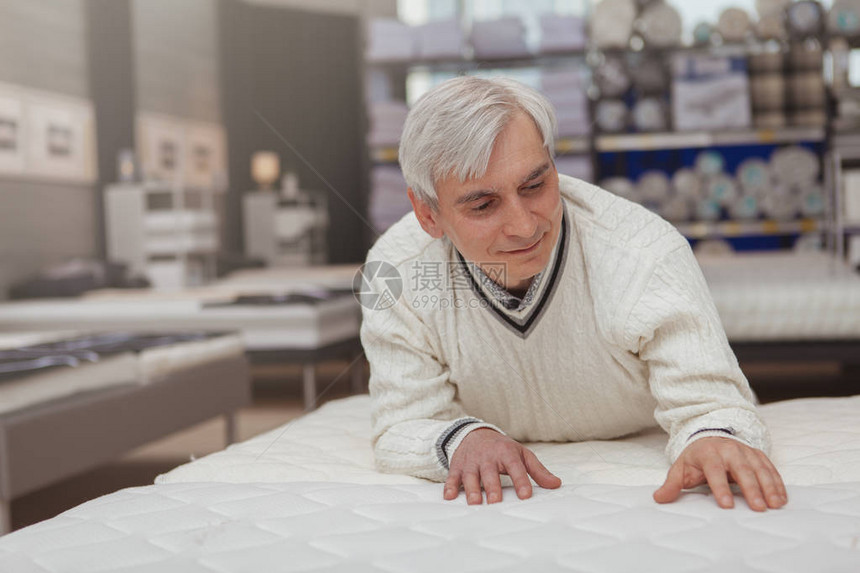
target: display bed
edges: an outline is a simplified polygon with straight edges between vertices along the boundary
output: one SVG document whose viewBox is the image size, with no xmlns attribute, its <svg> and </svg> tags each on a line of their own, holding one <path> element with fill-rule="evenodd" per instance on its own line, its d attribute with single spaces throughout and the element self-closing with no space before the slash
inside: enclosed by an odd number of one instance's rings
<svg viewBox="0 0 860 573">
<path fill-rule="evenodd" d="M 44 299 L 0 304 L 0 330 L 13 331 L 88 329 L 92 331 L 124 330 L 145 331 L 156 329 L 163 331 L 185 331 L 191 329 L 218 330 L 240 330 L 245 345 L 249 350 L 314 349 L 357 336 L 359 324 L 358 305 L 351 293 L 326 295 L 314 299 L 282 296 L 241 298 L 241 295 L 225 294 L 218 291 L 196 291 L 171 295 L 148 291 L 138 291 L 122 297 L 74 299 Z"/>
<path fill-rule="evenodd" d="M 729 339 L 734 343 L 747 343 L 785 341 L 801 341 L 860 340 L 860 274 L 825 254 L 783 254 L 762 253 L 720 257 L 700 257 L 699 262 Z"/>
<path fill-rule="evenodd" d="M 0 378 L 0 534 L 11 529 L 10 500 L 106 462 L 142 444 L 219 415 L 227 416 L 228 444 L 235 436 L 235 411 L 250 402 L 250 379 L 242 345 L 236 334 L 176 333 L 146 336 L 126 333 L 93 335 L 65 334 L 61 336 L 42 333 L 37 336 L 0 336 L 0 366 L 6 370 Z M 79 363 L 46 366 L 28 364 L 36 357 L 73 360 L 79 358 Z"/>
<path fill-rule="evenodd" d="M 144 290 L 117 290 L 95 291 L 80 299 L 44 299 L 0 304 L 0 331 L 16 331 L 85 329 L 99 331 L 128 330 L 140 332 L 155 329 L 166 331 L 184 331 L 190 329 L 219 330 L 238 330 L 251 360 L 262 363 L 300 362 L 303 367 L 303 393 L 306 410 L 316 406 L 316 364 L 327 359 L 350 359 L 351 387 L 357 392 L 364 389 L 363 362 L 356 358 L 362 356 L 359 342 L 360 308 L 350 288 L 343 286 L 355 274 L 352 266 L 330 268 L 324 267 L 289 271 L 267 270 L 243 271 L 210 286 L 171 292 Z"/>
<path fill-rule="evenodd" d="M 789 503 L 784 509 L 755 514 L 740 499 L 735 510 L 720 510 L 705 491 L 688 492 L 676 503 L 658 506 L 650 497 L 669 469 L 662 451 L 667 439 L 656 429 L 617 441 L 533 445 L 540 458 L 565 482 L 559 490 L 536 489 L 533 499 L 519 501 L 508 488 L 503 503 L 468 507 L 461 495 L 456 501 L 442 501 L 441 485 L 409 477 L 378 474 L 373 469 L 369 435 L 369 398 L 362 396 L 336 402 L 283 427 L 178 468 L 162 476 L 151 486 L 122 490 L 0 539 L 0 571 L 35 571 L 404 571 L 855 571 L 860 569 L 860 398 L 806 399 L 762 406 L 762 413 L 773 432 L 774 460 L 788 483 Z"/>
<path fill-rule="evenodd" d="M 742 363 L 766 362 L 771 363 L 827 362 L 842 364 L 842 382 L 847 393 L 860 392 L 860 274 L 831 256 L 821 253 L 756 253 L 722 257 L 700 257 L 699 261 L 733 350 Z"/>
</svg>

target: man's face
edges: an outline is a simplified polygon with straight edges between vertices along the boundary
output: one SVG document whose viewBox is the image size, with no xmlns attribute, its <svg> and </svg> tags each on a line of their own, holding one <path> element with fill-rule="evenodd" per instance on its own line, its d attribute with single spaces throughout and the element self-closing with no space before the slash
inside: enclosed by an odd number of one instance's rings
<svg viewBox="0 0 860 573">
<path fill-rule="evenodd" d="M 461 183 L 455 176 L 436 183 L 438 210 L 434 211 L 415 199 L 410 189 L 410 198 L 423 228 L 434 237 L 447 236 L 466 259 L 480 265 L 488 275 L 495 278 L 501 265 L 505 268 L 505 287 L 509 290 L 520 290 L 528 286 L 529 280 L 547 266 L 560 229 L 563 209 L 559 191 L 558 174 L 538 130 L 530 117 L 518 112 L 496 139 L 485 176 Z"/>
</svg>

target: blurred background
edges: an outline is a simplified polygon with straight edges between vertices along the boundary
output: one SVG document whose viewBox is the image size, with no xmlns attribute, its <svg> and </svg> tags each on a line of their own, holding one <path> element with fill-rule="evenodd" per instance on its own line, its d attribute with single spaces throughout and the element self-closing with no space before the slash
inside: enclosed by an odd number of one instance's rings
<svg viewBox="0 0 860 573">
<path fill-rule="evenodd" d="M 677 223 L 694 244 L 709 238 L 735 250 L 831 247 L 860 263 L 860 248 L 847 226 L 860 219 L 850 158 L 857 102 L 853 86 L 860 76 L 853 44 L 857 17 L 856 2 L 743 1 L 727 6 L 709 2 L 545 0 L 417 0 L 241 1 L 189 0 L 30 2 L 3 0 L 0 84 L 1 295 L 14 297 L 34 275 L 60 263 L 106 261 L 126 265 L 124 280 L 170 288 L 202 283 L 249 264 L 359 263 L 375 237 L 409 209 L 396 161 L 396 145 L 408 106 L 433 85 L 459 74 L 508 75 L 544 91 L 558 108 L 560 131 L 558 168 L 645 204 Z M 122 190 L 135 185 L 148 187 L 146 213 L 129 214 Z M 148 237 L 134 233 L 146 216 L 159 216 Z M 271 218 L 272 200 L 296 207 Z M 842 198 L 828 179 L 839 173 L 845 192 Z"/>
<path fill-rule="evenodd" d="M 223 434 L 239 440 L 273 428 L 333 397 L 366 390 L 367 371 L 358 340 L 360 309 L 352 294 L 360 264 L 378 236 L 410 210 L 397 160 L 397 144 L 410 105 L 437 83 L 462 74 L 514 77 L 545 93 L 558 111 L 559 132 L 555 150 L 557 169 L 644 205 L 675 224 L 697 253 L 733 348 L 761 400 L 858 393 L 860 349 L 860 0 L 807 1 L 519 0 L 0 0 L 0 368 L 0 501 L 11 506 L 15 528 L 121 486 L 143 484 L 185 460 L 223 447 Z M 188 329 L 210 333 L 236 332 L 250 370 L 211 394 L 194 385 L 144 401 L 141 381 L 105 370 L 103 385 L 123 384 L 124 424 L 95 413 L 105 396 L 86 360 L 56 342 L 72 340 L 95 355 L 110 356 L 103 339 L 79 342 L 94 333 L 161 333 L 163 346 L 188 342 L 169 338 Z M 93 440 L 86 460 L 62 461 L 63 441 L 32 470 L 36 444 L 53 427 L 77 442 Z M 108 447 L 100 435 L 125 437 Z"/>
</svg>

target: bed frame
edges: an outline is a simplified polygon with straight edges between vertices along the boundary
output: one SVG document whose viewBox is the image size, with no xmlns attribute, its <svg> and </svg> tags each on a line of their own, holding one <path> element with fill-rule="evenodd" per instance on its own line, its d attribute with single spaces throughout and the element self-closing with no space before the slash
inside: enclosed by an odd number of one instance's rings
<svg viewBox="0 0 860 573">
<path fill-rule="evenodd" d="M 751 342 L 730 342 L 738 361 L 761 362 L 769 361 L 776 362 L 805 362 L 822 361 L 839 362 L 848 367 L 860 367 L 860 340 L 804 340 L 792 341 L 783 341 Z"/>
<path fill-rule="evenodd" d="M 363 349 L 358 336 L 319 347 L 307 349 L 296 349 L 246 350 L 252 364 L 268 364 L 301 363 L 303 370 L 303 402 L 305 411 L 310 411 L 316 408 L 318 399 L 316 384 L 316 365 L 325 361 L 339 359 L 347 359 L 350 363 L 347 369 L 349 373 L 351 392 L 357 394 L 366 391 L 366 381 L 364 371 L 365 362 Z"/>
</svg>

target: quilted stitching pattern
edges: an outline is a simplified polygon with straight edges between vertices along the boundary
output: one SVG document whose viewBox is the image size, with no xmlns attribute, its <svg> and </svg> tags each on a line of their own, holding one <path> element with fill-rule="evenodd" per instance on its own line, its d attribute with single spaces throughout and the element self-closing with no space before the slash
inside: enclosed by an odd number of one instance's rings
<svg viewBox="0 0 860 573">
<path fill-rule="evenodd" d="M 716 258 L 702 257 L 699 262 L 706 278 L 727 334 L 731 340 L 763 340 L 857 337 L 860 333 L 860 278 L 846 266 L 838 264 L 830 257 L 824 254 L 785 255 L 769 253 Z"/>
<path fill-rule="evenodd" d="M 836 486 L 791 488 L 791 504 L 782 510 L 758 514 L 741 505 L 731 511 L 721 510 L 703 493 L 689 493 L 675 504 L 660 506 L 651 501 L 651 486 L 594 485 L 537 491 L 530 501 L 509 500 L 490 506 L 467 506 L 462 498 L 453 502 L 442 502 L 438 487 L 432 484 L 396 485 L 366 485 L 300 482 L 288 484 L 174 484 L 128 489 L 83 505 L 45 522 L 0 539 L 0 571 L 89 571 L 227 572 L 232 571 L 383 571 L 391 573 L 423 571 L 581 571 L 585 572 L 640 571 L 747 571 L 751 572 L 848 571 L 860 568 L 860 482 Z"/>
<path fill-rule="evenodd" d="M 416 477 L 376 473 L 370 443 L 370 400 L 368 396 L 357 396 L 329 403 L 318 410 L 282 427 L 177 468 L 157 478 L 156 483 L 216 481 L 237 483 L 253 482 L 326 481 L 371 484 L 417 484 L 426 482 Z M 850 398 L 820 398 L 789 401 L 760 406 L 759 410 L 771 432 L 773 444 L 772 458 L 788 484 L 811 485 L 860 480 L 860 396 Z M 567 484 L 660 485 L 669 467 L 664 451 L 667 437 L 661 430 L 655 429 L 621 440 L 558 444 L 542 443 L 529 445 L 541 460 Z"/>
<path fill-rule="evenodd" d="M 688 493 L 671 505 L 655 505 L 650 494 L 665 475 L 664 434 L 653 431 L 619 441 L 576 444 L 535 444 L 534 448 L 554 471 L 560 466 L 565 485 L 559 490 L 536 489 L 532 500 L 516 500 L 509 489 L 502 504 L 467 506 L 462 495 L 454 502 L 441 501 L 440 486 L 404 476 L 389 476 L 373 473 L 369 442 L 369 398 L 362 396 L 331 403 L 293 424 L 182 467 L 160 478 L 158 485 L 123 490 L 86 503 L 52 519 L 0 538 L 0 571 L 52 573 L 82 571 L 226 573 L 242 571 L 413 572 L 449 570 L 469 572 L 576 571 L 594 573 L 636 571 L 687 572 L 756 572 L 859 571 L 860 561 L 860 396 L 844 399 L 806 399 L 763 406 L 761 410 L 774 438 L 774 457 L 789 485 L 790 504 L 781 510 L 755 514 L 740 500 L 733 511 L 720 510 L 703 488 Z M 204 482 L 224 475 L 242 483 Z"/>
</svg>

